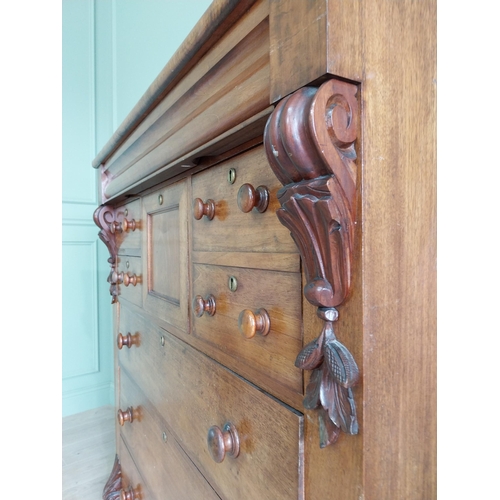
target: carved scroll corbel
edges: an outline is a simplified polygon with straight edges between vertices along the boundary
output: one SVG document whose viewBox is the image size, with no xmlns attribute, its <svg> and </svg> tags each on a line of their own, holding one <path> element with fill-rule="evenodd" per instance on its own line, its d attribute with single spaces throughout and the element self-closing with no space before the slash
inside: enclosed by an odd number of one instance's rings
<svg viewBox="0 0 500 500">
<path fill-rule="evenodd" d="M 100 205 L 95 211 L 93 215 L 94 222 L 101 230 L 98 234 L 100 239 L 105 243 L 110 255 L 107 262 L 111 265 L 111 270 L 107 280 L 110 284 L 110 293 L 112 297 L 112 304 L 117 303 L 118 293 L 118 284 L 114 278 L 117 274 L 117 268 L 118 260 L 117 256 L 118 252 L 116 240 L 116 224 L 114 208 L 106 205 Z"/>
<path fill-rule="evenodd" d="M 356 97 L 357 87 L 353 84 L 331 79 L 318 87 L 305 87 L 280 101 L 268 121 L 264 135 L 264 142 L 268 160 L 276 176 L 284 186 L 278 193 L 281 208 L 276 212 L 280 222 L 289 229 L 302 257 L 307 283 L 304 289 L 304 295 L 310 303 L 317 307 L 317 314 L 325 323 L 318 338 L 304 347 L 297 357 L 295 365 L 303 370 L 312 370 L 304 401 L 305 409 L 319 409 L 320 447 L 335 443 L 341 430 L 349 434 L 357 434 L 358 426 L 352 388 L 359 380 L 359 370 L 353 357 L 347 348 L 336 339 L 333 326 L 338 317 L 336 306 L 341 305 L 350 292 L 356 215 L 357 169 L 354 144 L 357 136 L 358 107 Z"/>
</svg>

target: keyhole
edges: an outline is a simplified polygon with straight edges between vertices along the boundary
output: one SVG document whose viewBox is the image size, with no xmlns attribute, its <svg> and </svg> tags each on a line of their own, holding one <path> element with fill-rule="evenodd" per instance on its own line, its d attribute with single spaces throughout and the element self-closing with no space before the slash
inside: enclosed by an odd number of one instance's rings
<svg viewBox="0 0 500 500">
<path fill-rule="evenodd" d="M 228 282 L 228 286 L 231 291 L 234 292 L 237 290 L 238 284 L 236 277 L 232 276 L 230 276 Z"/>
<path fill-rule="evenodd" d="M 227 179 L 229 184 L 234 184 L 236 177 L 236 171 L 234 168 L 230 168 L 232 169 L 229 169 Z"/>
</svg>

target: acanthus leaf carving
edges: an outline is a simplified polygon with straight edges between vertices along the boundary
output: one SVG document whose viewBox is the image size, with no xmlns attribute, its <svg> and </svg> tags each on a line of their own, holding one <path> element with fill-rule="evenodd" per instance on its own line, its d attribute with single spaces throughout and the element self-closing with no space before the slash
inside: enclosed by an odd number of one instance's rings
<svg viewBox="0 0 500 500">
<path fill-rule="evenodd" d="M 324 322 L 321 334 L 301 350 L 295 363 L 298 368 L 312 371 L 305 393 L 304 408 L 318 410 L 320 446 L 325 447 L 337 441 L 341 430 L 348 434 L 358 434 L 358 425 L 352 387 L 359 381 L 359 370 L 353 356 L 344 344 L 337 340 L 332 323 L 338 319 L 337 306 L 341 305 L 349 295 L 351 287 L 356 215 L 357 172 L 355 142 L 357 135 L 358 120 L 357 89 L 356 85 L 331 78 L 319 87 L 305 87 L 280 101 L 268 121 L 264 135 L 267 158 L 275 174 L 284 186 L 277 194 L 281 207 L 277 212 L 280 222 L 289 229 L 302 257 L 306 280 L 304 295 L 309 302 L 318 308 L 317 313 Z"/>
<path fill-rule="evenodd" d="M 122 480 L 121 467 L 118 455 L 115 455 L 115 461 L 112 470 L 108 479 L 104 487 L 102 497 L 103 500 L 120 500 L 121 496 L 122 484 Z"/>
</svg>

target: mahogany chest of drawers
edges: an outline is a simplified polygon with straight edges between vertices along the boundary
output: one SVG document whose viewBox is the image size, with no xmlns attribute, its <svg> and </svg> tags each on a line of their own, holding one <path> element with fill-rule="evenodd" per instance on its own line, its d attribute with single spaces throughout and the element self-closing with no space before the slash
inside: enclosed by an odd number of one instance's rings
<svg viewBox="0 0 500 500">
<path fill-rule="evenodd" d="M 413 275 L 413 257 L 400 249 L 432 244 L 433 120 L 421 126 L 421 133 L 432 140 L 418 151 L 430 160 L 428 169 L 394 151 L 414 147 L 412 132 L 402 127 L 396 139 L 390 114 L 397 103 L 413 124 L 421 113 L 387 76 L 406 68 L 404 58 L 420 64 L 421 56 L 408 42 L 392 49 L 396 62 L 383 59 L 373 46 L 387 38 L 363 2 L 287 0 L 215 0 L 198 24 L 94 161 L 101 174 L 101 204 L 93 216 L 110 254 L 110 292 L 114 308 L 117 427 L 117 458 L 102 497 L 106 500 L 223 499 L 232 500 L 433 498 L 435 494 L 435 420 L 433 344 L 433 311 L 417 307 L 434 296 L 432 254 L 420 261 L 423 298 L 417 299 L 403 282 Z M 375 0 L 379 10 L 405 24 L 409 36 L 424 40 L 430 60 L 418 70 L 432 75 L 434 50 L 432 35 L 433 3 L 400 2 L 403 12 L 393 13 L 387 0 Z M 415 196 L 429 202 L 403 237 L 393 230 Z M 424 109 L 433 112 L 433 93 L 421 81 L 413 90 Z M 416 383 L 427 389 L 426 399 L 407 393 Z M 411 180 L 418 175 L 423 184 L 415 191 Z M 410 303 L 421 315 L 417 320 L 409 311 Z M 410 367 L 406 376 L 397 375 L 402 366 Z M 387 157 L 386 170 L 380 169 L 381 156 Z"/>
</svg>

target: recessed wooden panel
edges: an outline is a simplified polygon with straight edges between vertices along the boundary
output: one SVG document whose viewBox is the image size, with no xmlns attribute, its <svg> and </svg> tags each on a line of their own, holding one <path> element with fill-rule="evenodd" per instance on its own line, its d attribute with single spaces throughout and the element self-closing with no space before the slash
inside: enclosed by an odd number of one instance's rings
<svg viewBox="0 0 500 500">
<path fill-rule="evenodd" d="M 150 247 L 149 275 L 150 277 L 148 292 L 173 303 L 179 306 L 180 300 L 180 274 L 179 270 L 180 260 L 180 228 L 179 205 L 173 205 L 163 211 L 157 212 L 149 215 Z"/>
<path fill-rule="evenodd" d="M 145 197 L 143 203 L 144 207 L 143 218 L 147 225 L 144 252 L 147 256 L 144 268 L 146 283 L 144 290 L 144 305 L 145 309 L 181 329 L 186 331 L 188 310 L 187 297 L 187 253 L 186 182 L 185 180 L 154 192 Z"/>
<path fill-rule="evenodd" d="M 201 265 L 195 264 L 193 270 L 192 298 L 198 294 L 205 299 L 210 294 L 215 297 L 216 307 L 215 315 L 211 316 L 205 312 L 202 317 L 196 317 L 192 311 L 192 331 L 195 336 L 231 355 L 231 361 L 228 366 L 240 374 L 245 365 L 258 370 L 258 375 L 250 380 L 256 383 L 268 378 L 297 392 L 302 393 L 302 372 L 293 364 L 302 347 L 301 314 L 301 273 L 287 273 L 261 270 Z M 246 338 L 239 329 L 238 322 L 241 311 L 248 309 L 254 312 L 263 307 L 270 316 L 270 332 L 264 336 L 258 333 L 252 338 Z M 229 289 L 229 280 L 232 276 L 237 281 L 237 287 L 234 292 Z"/>
</svg>

